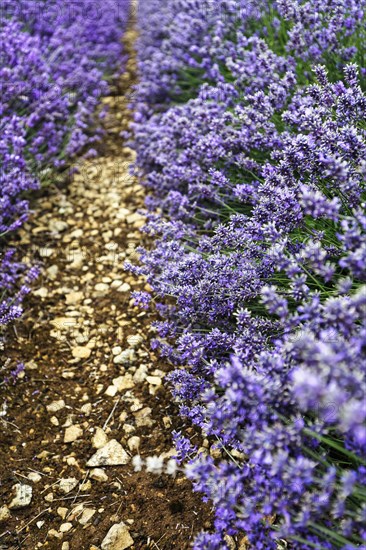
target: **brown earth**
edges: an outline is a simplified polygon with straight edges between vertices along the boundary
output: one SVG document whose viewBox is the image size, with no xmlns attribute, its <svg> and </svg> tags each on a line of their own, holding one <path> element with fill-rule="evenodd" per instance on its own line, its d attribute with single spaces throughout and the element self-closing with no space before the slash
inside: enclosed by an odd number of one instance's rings
<svg viewBox="0 0 366 550">
<path fill-rule="evenodd" d="M 102 442 L 114 439 L 120 442 L 130 457 L 139 451 L 142 457 L 172 453 L 171 431 L 184 428 L 168 390 L 162 382 L 170 367 L 155 356 L 150 347 L 152 314 L 136 309 L 130 297 L 130 290 L 147 288 L 144 280 L 130 275 L 122 269 L 124 261 L 137 259 L 135 247 L 146 242 L 139 230 L 144 220 L 137 212 L 144 202 L 144 190 L 127 172 L 134 153 L 125 147 L 119 135 L 130 119 L 125 100 L 134 81 L 135 62 L 132 49 L 134 30 L 126 34 L 126 46 L 130 54 L 127 70 L 111 97 L 103 100 L 111 108 L 105 120 L 106 135 L 96 159 L 76 162 L 79 172 L 69 178 L 68 186 L 56 182 L 41 193 L 32 218 L 16 238 L 19 256 L 32 265 L 37 261 L 41 266 L 41 273 L 26 304 L 26 314 L 7 335 L 6 349 L 9 371 L 20 361 L 26 363 L 25 371 L 14 386 L 0 387 L 0 406 L 6 407 L 6 414 L 0 417 L 0 506 L 9 506 L 16 483 L 32 486 L 33 499 L 27 507 L 10 511 L 10 518 L 0 523 L 0 549 L 98 550 L 111 525 L 124 521 L 134 542 L 130 549 L 153 548 L 163 550 L 189 548 L 196 533 L 211 526 L 211 511 L 192 490 L 191 485 L 180 473 L 174 478 L 133 471 L 130 461 L 126 465 L 104 467 L 105 481 L 95 480 L 86 464 L 100 443 L 91 441 L 97 430 Z M 76 479 L 68 485 L 66 494 L 60 488 L 60 480 Z M 125 349 L 134 350 L 121 355 Z"/>
</svg>

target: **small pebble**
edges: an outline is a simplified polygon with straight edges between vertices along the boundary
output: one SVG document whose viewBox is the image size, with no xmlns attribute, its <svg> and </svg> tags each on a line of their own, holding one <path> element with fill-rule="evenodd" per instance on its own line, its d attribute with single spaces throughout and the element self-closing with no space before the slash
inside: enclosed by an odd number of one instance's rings
<svg viewBox="0 0 366 550">
<path fill-rule="evenodd" d="M 109 478 L 108 477 L 104 470 L 100 468 L 96 468 L 92 470 L 91 469 L 90 475 L 91 479 L 93 479 L 99 482 L 103 482 L 108 481 Z"/>
<path fill-rule="evenodd" d="M 123 293 L 129 292 L 131 290 L 131 286 L 127 283 L 125 283 L 118 287 L 117 290 L 118 292 Z"/>
<path fill-rule="evenodd" d="M 70 443 L 75 441 L 80 438 L 83 434 L 83 430 L 81 429 L 79 425 L 73 425 L 67 428 L 66 428 L 64 436 L 64 443 Z"/>
<path fill-rule="evenodd" d="M 68 512 L 68 508 L 64 507 L 58 507 L 57 509 L 57 513 L 63 520 L 65 519 Z"/>
<path fill-rule="evenodd" d="M 129 438 L 127 443 L 128 447 L 131 452 L 138 451 L 141 441 L 140 437 L 136 436 L 131 436 L 133 437 Z"/>
<path fill-rule="evenodd" d="M 92 445 L 95 449 L 99 449 L 105 446 L 108 442 L 108 437 L 102 428 L 98 427 L 97 426 L 95 433 L 92 438 Z"/>
<path fill-rule="evenodd" d="M 39 483 L 37 482 L 41 481 L 42 477 L 41 475 L 35 472 L 32 472 L 28 474 L 27 478 L 34 483 Z"/>
<path fill-rule="evenodd" d="M 72 349 L 72 354 L 74 358 L 83 359 L 87 359 L 90 357 L 91 353 L 91 349 L 85 346 L 78 346 Z"/>
<path fill-rule="evenodd" d="M 63 478 L 65 479 L 61 479 L 58 486 L 60 491 L 65 494 L 67 494 L 70 492 L 78 485 L 79 481 L 75 478 Z"/>
<path fill-rule="evenodd" d="M 11 516 L 11 514 L 8 507 L 5 505 L 4 505 L 0 507 L 0 522 L 3 522 L 8 520 Z"/>
<path fill-rule="evenodd" d="M 9 507 L 11 509 L 17 510 L 28 506 L 31 503 L 33 492 L 32 486 L 21 483 L 17 483 L 13 488 L 15 495 L 10 504 Z"/>
<path fill-rule="evenodd" d="M 64 400 L 57 400 L 59 401 L 54 401 L 49 405 L 46 406 L 47 411 L 54 413 L 58 412 L 64 408 L 66 406 Z"/>
</svg>

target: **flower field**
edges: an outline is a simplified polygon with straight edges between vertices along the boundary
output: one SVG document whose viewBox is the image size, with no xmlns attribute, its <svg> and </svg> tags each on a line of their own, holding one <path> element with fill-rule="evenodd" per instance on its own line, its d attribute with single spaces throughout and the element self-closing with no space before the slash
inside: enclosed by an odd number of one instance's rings
<svg viewBox="0 0 366 550">
<path fill-rule="evenodd" d="M 40 187 L 49 183 L 58 171 L 65 170 L 74 156 L 81 152 L 93 155 L 93 144 L 100 139 L 101 133 L 95 113 L 101 98 L 108 90 L 108 84 L 115 75 L 121 71 L 122 56 L 121 37 L 125 28 L 129 6 L 129 2 L 125 0 L 89 1 L 73 2 L 63 1 L 5 0 L 1 3 L 0 36 L 1 45 L 0 72 L 1 97 L 0 102 L 1 125 L 0 144 L 0 230 L 1 246 L 4 251 L 7 238 L 27 220 L 31 194 Z M 35 268 L 25 273 L 25 266 L 14 260 L 14 252 L 10 249 L 3 253 L 0 259 L 0 285 L 2 293 L 0 305 L 0 329 L 22 314 L 22 301 L 28 290 L 28 284 L 38 275 Z"/>
<path fill-rule="evenodd" d="M 156 239 L 154 248 L 141 251 L 141 265 L 129 267 L 137 273 L 146 275 L 154 294 L 134 293 L 135 302 L 147 309 L 152 301 L 160 316 L 155 347 L 177 366 L 169 381 L 183 417 L 193 421 L 219 449 L 214 457 L 194 447 L 184 433 L 174 433 L 179 454 L 194 485 L 215 507 L 215 532 L 198 535 L 195 549 L 226 549 L 225 535 L 244 532 L 255 549 L 366 549 L 366 401 L 366 246 L 365 179 L 366 173 L 365 0 L 215 0 L 152 0 L 140 3 L 138 18 L 140 34 L 138 45 L 140 82 L 138 88 L 132 140 L 138 156 L 135 169 L 149 192 L 150 219 L 146 231 Z"/>
<path fill-rule="evenodd" d="M 172 542 L 199 550 L 366 550 L 366 0 L 142 0 L 138 3 L 127 0 L 2 0 L 0 11 L 0 293 L 0 350 L 9 342 L 9 354 L 0 366 L 2 395 L 0 415 L 9 456 L 0 490 L 0 523 L 10 519 L 11 527 L 0 535 L 25 548 L 49 546 L 48 538 L 64 550 L 80 546 L 116 550 L 115 541 L 123 534 L 123 547 L 172 549 Z M 23 319 L 25 296 L 37 285 L 39 270 L 42 281 L 29 302 L 29 312 Z M 10 364 L 21 387 L 12 387 L 4 373 Z M 68 182 L 82 158 L 86 172 Z M 41 249 L 50 251 L 39 267 L 35 261 Z M 17 233 L 30 218 L 29 238 Z M 114 85 L 125 104 L 119 109 L 114 100 Z M 151 484 L 149 473 L 167 476 Z M 134 89 L 136 65 L 134 46 L 137 52 L 138 83 Z M 20 260 L 24 244 L 30 255 Z M 139 211 L 145 196 L 147 213 Z"/>
</svg>

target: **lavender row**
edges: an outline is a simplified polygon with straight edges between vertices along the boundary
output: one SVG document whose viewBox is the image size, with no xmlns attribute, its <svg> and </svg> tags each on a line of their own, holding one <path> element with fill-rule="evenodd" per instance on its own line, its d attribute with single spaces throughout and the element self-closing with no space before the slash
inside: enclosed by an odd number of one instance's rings
<svg viewBox="0 0 366 550">
<path fill-rule="evenodd" d="M 120 72 L 123 59 L 121 40 L 128 16 L 129 0 L 106 0 L 71 2 L 64 0 L 41 2 L 33 0 L 2 0 L 0 8 L 0 41 L 2 45 L 0 61 L 0 188 L 0 232 L 1 246 L 4 251 L 8 236 L 23 224 L 29 213 L 29 196 L 44 183 L 51 181 L 54 173 L 66 167 L 71 158 L 82 151 L 93 155 L 93 145 L 101 138 L 101 131 L 96 112 L 101 97 L 108 92 L 109 82 Z M 13 252 L 3 252 L 0 269 L 0 287 L 2 294 L 0 306 L 0 328 L 21 315 L 23 297 L 28 291 L 28 284 L 36 274 L 34 269 L 24 278 L 24 266 L 13 261 Z"/>
<path fill-rule="evenodd" d="M 365 178 L 366 174 L 365 1 L 229 0 L 169 0 L 140 3 L 139 69 L 141 81 L 137 93 L 133 143 L 137 153 L 136 171 L 149 191 L 150 221 L 146 230 L 157 239 L 153 250 L 140 250 L 142 265 L 130 268 L 146 275 L 154 291 L 154 303 L 162 318 L 156 325 L 156 346 L 177 368 L 169 378 L 182 415 L 199 427 L 221 452 L 221 460 L 194 448 L 183 434 L 175 434 L 177 447 L 195 485 L 215 506 L 215 533 L 202 533 L 194 543 L 197 550 L 226 548 L 225 535 L 245 532 L 254 548 L 269 550 L 284 544 L 296 550 L 366 548 L 366 405 L 366 251 Z M 135 293 L 136 302 L 149 308 L 149 295 Z"/>
</svg>

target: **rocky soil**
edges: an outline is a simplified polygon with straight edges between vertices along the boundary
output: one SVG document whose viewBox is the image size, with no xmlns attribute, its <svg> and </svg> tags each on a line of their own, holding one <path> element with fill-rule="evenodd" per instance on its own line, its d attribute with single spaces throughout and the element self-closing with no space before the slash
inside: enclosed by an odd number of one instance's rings
<svg viewBox="0 0 366 550">
<path fill-rule="evenodd" d="M 144 190 L 128 173 L 128 166 L 133 159 L 133 152 L 124 146 L 120 134 L 130 118 L 126 99 L 133 81 L 135 63 L 131 48 L 135 34 L 131 29 L 125 39 L 131 54 L 127 69 L 113 95 L 104 99 L 110 109 L 105 121 L 107 136 L 98 149 L 98 158 L 76 162 L 77 171 L 66 183 L 56 182 L 40 195 L 31 220 L 19 234 L 17 245 L 20 257 L 32 264 L 36 261 L 41 265 L 41 274 L 26 305 L 26 314 L 7 337 L 8 370 L 21 360 L 26 367 L 15 386 L 0 387 L 1 427 L 0 470 L 0 549 L 114 550 L 154 548 L 160 550 L 189 548 L 195 533 L 210 526 L 210 509 L 202 504 L 199 495 L 193 493 L 189 482 L 179 473 L 175 479 L 132 470 L 131 457 L 139 452 L 142 456 L 173 455 L 171 431 L 183 426 L 163 381 L 169 368 L 150 349 L 152 316 L 134 307 L 130 290 L 148 289 L 144 280 L 130 275 L 123 269 L 124 260 L 137 260 L 135 248 L 145 240 L 139 230 L 145 221 L 139 211 L 144 201 Z"/>
</svg>

